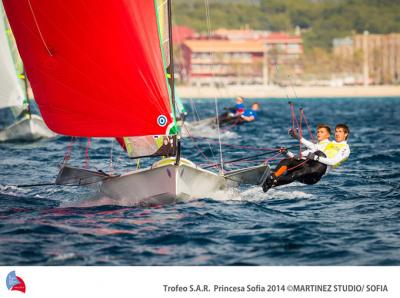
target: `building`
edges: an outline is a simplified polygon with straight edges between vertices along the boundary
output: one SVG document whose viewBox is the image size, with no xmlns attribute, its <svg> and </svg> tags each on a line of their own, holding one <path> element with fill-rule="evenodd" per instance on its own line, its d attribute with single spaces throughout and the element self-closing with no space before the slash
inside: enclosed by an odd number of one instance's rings
<svg viewBox="0 0 400 298">
<path fill-rule="evenodd" d="M 197 33 L 193 29 L 186 26 L 181 26 L 177 25 L 172 27 L 172 30 L 173 44 L 179 46 L 186 40 L 189 39 L 193 39 L 197 37 Z"/>
<path fill-rule="evenodd" d="M 210 84 L 218 83 L 223 84 L 263 84 L 264 51 L 265 52 L 264 42 L 260 41 L 242 41 L 220 40 L 186 40 L 182 46 L 182 49 L 185 73 L 188 75 L 187 79 L 188 83 L 195 85 Z"/>
<path fill-rule="evenodd" d="M 333 52 L 335 56 L 341 57 L 346 59 L 350 59 L 353 57 L 354 53 L 353 45 L 354 45 L 353 39 L 349 37 L 345 37 L 347 38 L 335 38 L 333 41 Z"/>
<path fill-rule="evenodd" d="M 362 34 L 355 35 L 351 38 L 341 39 L 334 39 L 333 48 L 334 53 L 338 59 L 346 60 L 356 62 L 358 65 L 359 72 L 363 74 L 364 85 L 373 84 L 400 84 L 400 33 L 395 33 L 382 35 L 380 34 L 370 34 L 366 32 Z"/>
<path fill-rule="evenodd" d="M 193 85 L 214 84 L 268 84 L 275 80 L 276 64 L 296 64 L 298 59 L 303 52 L 302 39 L 298 36 L 293 36 L 283 33 L 267 33 L 263 31 L 241 30 L 233 30 L 219 29 L 214 32 L 212 39 L 202 40 L 186 40 L 182 45 L 182 65 L 180 68 L 182 71 L 181 77 L 188 83 Z"/>
<path fill-rule="evenodd" d="M 247 29 L 229 29 L 221 28 L 216 30 L 215 30 L 212 35 L 213 35 L 213 39 L 223 39 L 240 41 L 251 40 L 261 40 L 266 38 L 270 33 L 269 31 L 263 31 Z"/>
</svg>

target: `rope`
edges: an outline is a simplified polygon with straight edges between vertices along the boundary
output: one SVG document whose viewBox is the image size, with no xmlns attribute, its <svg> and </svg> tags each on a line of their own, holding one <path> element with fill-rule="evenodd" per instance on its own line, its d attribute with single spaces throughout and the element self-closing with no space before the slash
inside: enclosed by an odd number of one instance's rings
<svg viewBox="0 0 400 298">
<path fill-rule="evenodd" d="M 303 109 L 300 109 L 300 113 L 299 126 L 299 158 L 303 157 L 302 156 L 302 141 L 301 143 L 302 135 L 302 125 L 303 113 Z"/>
<path fill-rule="evenodd" d="M 269 163 L 270 161 L 275 160 L 277 156 L 282 155 L 282 154 L 283 153 L 279 152 L 273 156 L 269 158 L 264 160 L 265 163 Z"/>
<path fill-rule="evenodd" d="M 111 143 L 110 154 L 110 158 L 109 169 L 110 173 L 113 173 L 114 172 L 113 161 L 113 150 L 114 138 L 111 138 Z"/>
<path fill-rule="evenodd" d="M 292 171 L 294 169 L 299 167 L 303 165 L 307 162 L 309 161 L 309 159 L 305 159 L 303 162 L 293 167 L 286 170 L 287 171 Z"/>
<path fill-rule="evenodd" d="M 290 101 L 289 103 L 291 112 L 292 122 L 292 128 L 295 129 L 299 127 L 299 123 L 296 116 L 294 108 L 294 106 L 293 102 Z M 295 126 L 296 123 L 296 128 Z"/>
<path fill-rule="evenodd" d="M 88 140 L 85 152 L 84 169 L 85 168 L 86 170 L 89 166 L 89 150 L 91 143 L 91 141 L 89 137 Z"/>
<path fill-rule="evenodd" d="M 309 134 L 311 139 L 314 144 L 316 143 L 314 138 L 309 124 L 305 115 L 305 113 L 303 113 L 303 117 L 307 127 Z"/>
<path fill-rule="evenodd" d="M 70 159 L 72 154 L 73 146 L 75 142 L 76 138 L 72 137 L 71 140 L 68 145 L 67 148 L 66 152 L 65 152 L 63 161 L 62 165 L 66 165 Z"/>
</svg>

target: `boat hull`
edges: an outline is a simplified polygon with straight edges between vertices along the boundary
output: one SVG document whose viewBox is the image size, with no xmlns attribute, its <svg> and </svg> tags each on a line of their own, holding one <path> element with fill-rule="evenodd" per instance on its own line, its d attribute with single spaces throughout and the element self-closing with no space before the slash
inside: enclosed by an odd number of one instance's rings
<svg viewBox="0 0 400 298">
<path fill-rule="evenodd" d="M 35 141 L 44 138 L 50 138 L 56 136 L 56 134 L 49 130 L 41 117 L 37 115 L 31 115 L 31 118 L 24 118 L 11 125 L 0 131 L 0 142 L 19 142 L 17 141 L 26 142 Z"/>
<path fill-rule="evenodd" d="M 149 168 L 125 174 L 118 177 L 113 177 L 99 183 L 99 193 L 101 196 L 118 200 L 123 200 L 135 205 L 155 205 L 171 203 L 182 200 L 186 200 L 207 197 L 218 191 L 226 189 L 227 185 L 226 179 L 220 175 L 197 167 L 192 165 L 184 164 L 175 165 L 173 164 L 161 165 L 163 166 Z"/>
</svg>

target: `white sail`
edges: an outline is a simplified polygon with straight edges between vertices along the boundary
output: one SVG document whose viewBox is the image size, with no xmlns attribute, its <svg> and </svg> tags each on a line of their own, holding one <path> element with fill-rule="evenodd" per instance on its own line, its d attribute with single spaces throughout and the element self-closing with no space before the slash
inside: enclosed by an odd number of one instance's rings
<svg viewBox="0 0 400 298">
<path fill-rule="evenodd" d="M 0 109 L 8 107 L 22 107 L 23 105 L 25 93 L 19 81 L 18 74 L 15 66 L 10 47 L 10 43 L 7 34 L 8 26 L 6 26 L 7 21 L 5 15 L 2 3 L 0 3 L 0 72 Z"/>
</svg>

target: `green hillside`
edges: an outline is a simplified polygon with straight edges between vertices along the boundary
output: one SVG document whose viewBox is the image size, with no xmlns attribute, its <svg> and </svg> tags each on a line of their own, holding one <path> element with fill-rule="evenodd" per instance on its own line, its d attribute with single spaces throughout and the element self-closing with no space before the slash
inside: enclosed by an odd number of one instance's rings
<svg viewBox="0 0 400 298">
<path fill-rule="evenodd" d="M 222 27 L 229 28 L 241 28 L 248 26 L 253 29 L 277 31 L 293 31 L 298 25 L 302 30 L 306 49 L 318 47 L 328 50 L 332 45 L 332 39 L 336 37 L 343 37 L 355 33 L 362 33 L 365 29 L 372 33 L 382 33 L 400 32 L 400 0 L 232 0 L 188 0 L 174 0 L 174 20 L 176 24 L 189 26 L 200 32 L 207 32 L 207 24 L 205 3 L 209 3 L 211 30 Z"/>
</svg>

